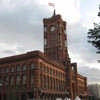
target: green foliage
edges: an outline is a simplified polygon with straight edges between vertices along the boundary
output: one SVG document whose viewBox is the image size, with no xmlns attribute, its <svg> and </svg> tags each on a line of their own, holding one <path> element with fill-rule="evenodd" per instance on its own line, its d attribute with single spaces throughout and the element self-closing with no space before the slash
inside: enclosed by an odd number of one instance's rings
<svg viewBox="0 0 100 100">
<path fill-rule="evenodd" d="M 100 23 L 98 24 L 94 23 L 94 29 L 89 29 L 88 34 L 88 40 L 89 38 L 88 42 L 92 44 L 96 49 L 97 47 L 97 52 L 95 52 L 100 54 Z M 98 15 L 100 18 L 100 5 L 99 7 L 99 11 Z M 98 62 L 99 62 L 99 61 L 98 60 Z"/>
<path fill-rule="evenodd" d="M 93 46 L 97 48 L 97 52 L 95 53 L 100 53 L 100 27 L 98 24 L 99 27 L 95 27 L 94 29 L 89 29 L 88 34 L 88 40 L 89 38 L 88 42 L 92 44 Z"/>
</svg>

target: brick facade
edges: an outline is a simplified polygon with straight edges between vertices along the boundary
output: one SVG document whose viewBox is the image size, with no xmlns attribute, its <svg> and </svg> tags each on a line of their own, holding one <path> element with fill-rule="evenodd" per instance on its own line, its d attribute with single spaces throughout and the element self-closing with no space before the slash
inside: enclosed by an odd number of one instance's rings
<svg viewBox="0 0 100 100">
<path fill-rule="evenodd" d="M 11 100 L 10 98 L 12 97 L 16 99 L 11 99 L 13 100 L 17 99 L 18 100 L 25 100 L 32 99 L 34 98 L 36 100 L 56 100 L 56 98 L 60 98 L 64 99 L 65 97 L 69 97 L 72 99 L 70 100 L 74 100 L 76 96 L 80 96 L 86 100 L 87 100 L 87 78 L 77 73 L 77 64 L 75 63 L 71 63 L 68 53 L 67 46 L 67 37 L 65 33 L 66 29 L 66 22 L 62 20 L 60 15 L 54 15 L 50 18 L 46 19 L 43 20 L 44 26 L 44 53 L 43 53 L 39 51 L 35 51 L 29 52 L 25 54 L 13 56 L 11 57 L 1 58 L 0 61 L 0 78 L 2 81 L 2 85 L 0 88 L 0 100 Z"/>
</svg>

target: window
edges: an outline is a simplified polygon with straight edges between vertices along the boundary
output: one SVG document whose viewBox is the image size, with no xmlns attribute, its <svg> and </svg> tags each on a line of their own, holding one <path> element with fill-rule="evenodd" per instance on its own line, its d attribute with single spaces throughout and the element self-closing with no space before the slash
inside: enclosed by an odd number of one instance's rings
<svg viewBox="0 0 100 100">
<path fill-rule="evenodd" d="M 14 77 L 12 75 L 10 82 L 11 85 L 14 85 Z"/>
<path fill-rule="evenodd" d="M 4 73 L 4 69 L 2 68 L 1 67 L 1 72 Z"/>
<path fill-rule="evenodd" d="M 55 75 L 57 78 L 57 70 L 55 70 Z"/>
<path fill-rule="evenodd" d="M 21 71 L 21 68 L 19 64 L 17 67 L 17 71 Z"/>
<path fill-rule="evenodd" d="M 60 81 L 58 79 L 58 90 L 60 90 Z"/>
<path fill-rule="evenodd" d="M 50 69 L 50 73 L 52 76 L 53 72 L 53 69 Z"/>
<path fill-rule="evenodd" d="M 48 39 L 44 38 L 44 45 L 47 45 L 47 40 Z"/>
<path fill-rule="evenodd" d="M 14 67 L 12 67 L 11 70 L 11 72 L 14 72 Z"/>
<path fill-rule="evenodd" d="M 42 87 L 46 88 L 46 76 L 44 76 L 44 86 Z"/>
<path fill-rule="evenodd" d="M 44 32 L 48 31 L 47 30 L 47 26 L 45 24 L 44 28 Z"/>
<path fill-rule="evenodd" d="M 59 27 L 62 28 L 62 24 L 59 24 Z"/>
<path fill-rule="evenodd" d="M 5 72 L 9 72 L 9 68 L 5 68 Z"/>
<path fill-rule="evenodd" d="M 43 80 L 42 75 L 40 75 L 40 79 L 41 89 L 43 87 L 42 84 L 43 84 Z"/>
<path fill-rule="evenodd" d="M 23 75 L 23 77 L 22 84 L 25 85 L 26 83 L 26 75 Z"/>
<path fill-rule="evenodd" d="M 48 68 L 49 67 L 45 66 L 45 72 L 48 73 Z"/>
<path fill-rule="evenodd" d="M 34 76 L 32 72 L 31 77 L 31 85 L 33 88 L 34 80 Z"/>
<path fill-rule="evenodd" d="M 66 28 L 64 31 L 65 34 L 68 34 L 66 32 Z"/>
<path fill-rule="evenodd" d="M 9 76 L 6 76 L 5 79 L 5 80 L 8 84 L 9 78 Z"/>
<path fill-rule="evenodd" d="M 16 84 L 19 85 L 20 83 L 20 76 L 18 75 L 16 79 Z"/>
<path fill-rule="evenodd" d="M 45 87 L 48 88 L 48 78 L 49 77 L 45 76 Z"/>
<path fill-rule="evenodd" d="M 42 71 L 42 66 L 40 66 L 40 70 Z"/>
<path fill-rule="evenodd" d="M 45 65 L 43 65 L 42 68 L 43 70 L 41 71 L 45 72 Z"/>
<path fill-rule="evenodd" d="M 74 67 L 72 65 L 72 69 L 74 72 Z"/>
<path fill-rule="evenodd" d="M 56 83 L 55 87 L 57 91 L 57 89 L 58 85 L 57 87 L 58 82 L 56 78 Z"/>
<path fill-rule="evenodd" d="M 2 72 L 2 68 L 0 68 L 0 74 Z"/>
<path fill-rule="evenodd" d="M 23 71 L 25 71 L 27 68 L 25 64 L 23 67 Z"/>
<path fill-rule="evenodd" d="M 34 69 L 35 67 L 33 63 L 31 65 L 31 69 Z"/>
</svg>

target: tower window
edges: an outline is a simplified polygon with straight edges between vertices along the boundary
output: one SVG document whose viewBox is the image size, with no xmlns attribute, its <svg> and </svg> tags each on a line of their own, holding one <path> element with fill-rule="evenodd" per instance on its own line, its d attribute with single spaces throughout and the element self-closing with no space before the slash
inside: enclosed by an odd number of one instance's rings
<svg viewBox="0 0 100 100">
<path fill-rule="evenodd" d="M 44 41 L 44 45 L 47 45 L 47 39 L 45 37 Z"/>
<path fill-rule="evenodd" d="M 48 31 L 47 30 L 47 27 L 45 25 L 44 27 L 44 32 Z"/>
</svg>

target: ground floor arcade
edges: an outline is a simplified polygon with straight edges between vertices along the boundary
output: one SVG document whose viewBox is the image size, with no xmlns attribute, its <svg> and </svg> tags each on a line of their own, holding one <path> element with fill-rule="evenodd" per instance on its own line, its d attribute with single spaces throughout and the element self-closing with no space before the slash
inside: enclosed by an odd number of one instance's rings
<svg viewBox="0 0 100 100">
<path fill-rule="evenodd" d="M 67 97 L 67 94 L 64 92 L 59 92 L 45 91 L 46 92 L 37 90 L 36 91 L 32 90 L 34 91 L 31 90 L 31 91 L 24 90 L 26 91 L 22 91 L 14 93 L 15 92 L 11 93 L 9 92 L 11 91 L 3 92 L 5 91 L 0 92 L 0 100 L 57 100 L 57 98 L 59 98 L 63 100 Z"/>
</svg>

